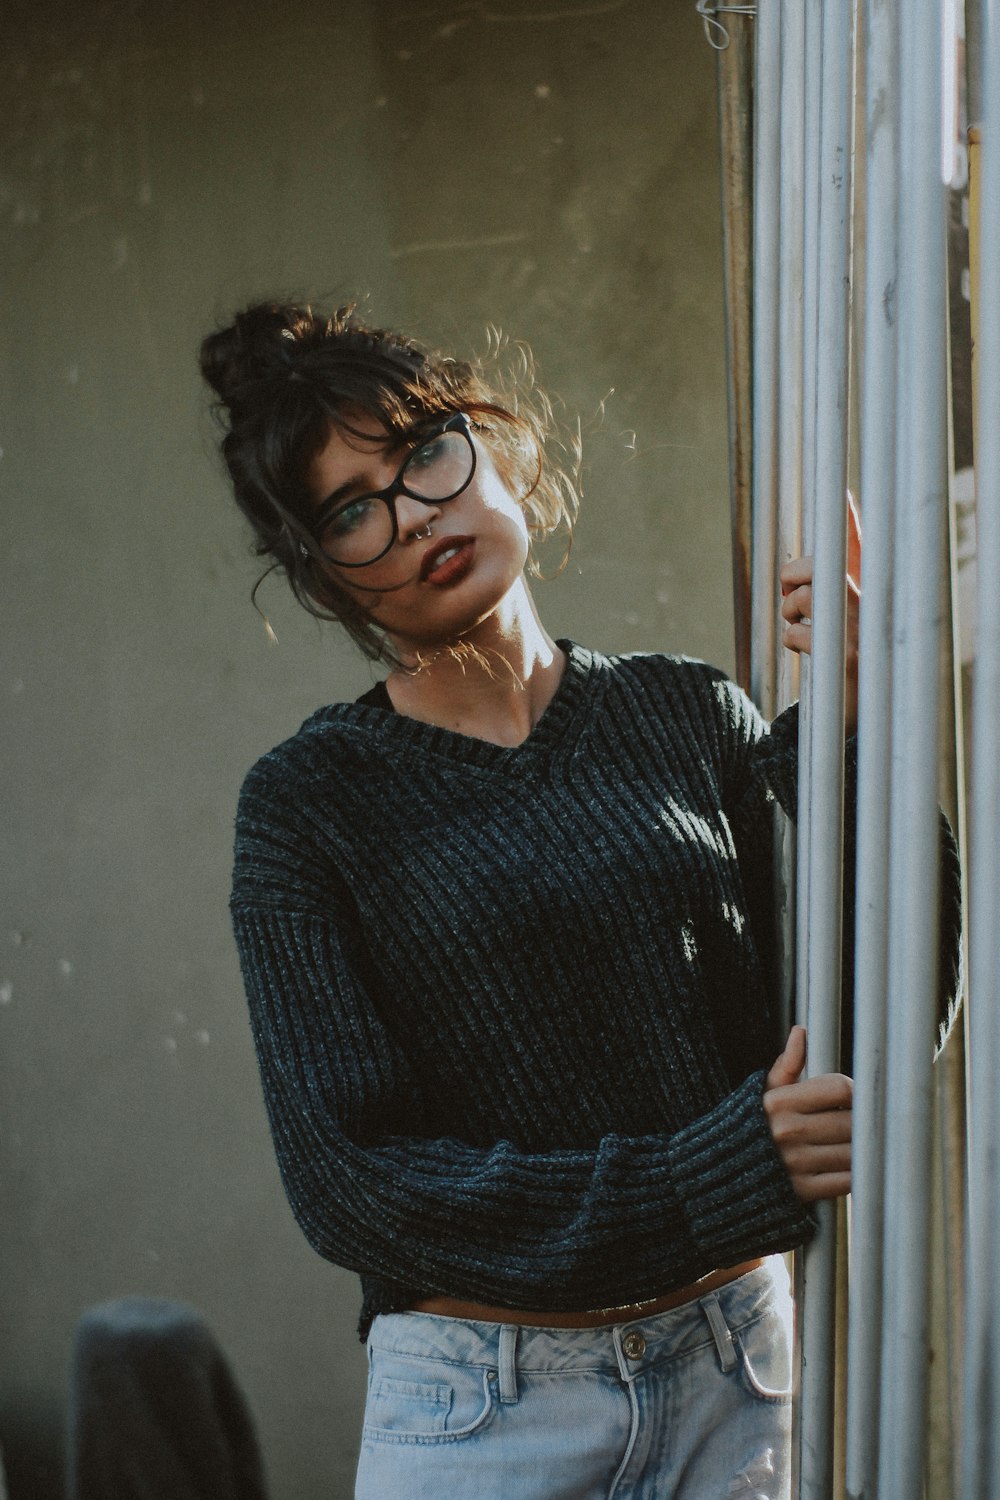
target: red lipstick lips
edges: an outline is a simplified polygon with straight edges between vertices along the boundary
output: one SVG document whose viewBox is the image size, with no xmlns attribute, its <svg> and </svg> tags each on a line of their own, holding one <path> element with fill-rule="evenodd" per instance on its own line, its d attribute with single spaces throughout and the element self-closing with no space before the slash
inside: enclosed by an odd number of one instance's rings
<svg viewBox="0 0 1000 1500">
<path fill-rule="evenodd" d="M 420 579 L 436 586 L 442 586 L 456 582 L 467 573 L 474 559 L 475 539 L 467 536 L 448 536 L 439 540 L 425 552 L 420 569 Z"/>
</svg>

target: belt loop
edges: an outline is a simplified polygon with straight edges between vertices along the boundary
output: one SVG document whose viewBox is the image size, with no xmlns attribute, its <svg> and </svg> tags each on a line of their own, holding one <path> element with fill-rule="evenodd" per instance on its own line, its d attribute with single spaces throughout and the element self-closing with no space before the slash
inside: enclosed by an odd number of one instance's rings
<svg viewBox="0 0 1000 1500">
<path fill-rule="evenodd" d="M 515 1358 L 518 1329 L 516 1325 L 502 1325 L 499 1334 L 498 1366 L 499 1380 L 499 1397 L 502 1404 L 515 1404 L 518 1399 Z"/>
<path fill-rule="evenodd" d="M 737 1358 L 732 1335 L 726 1323 L 717 1295 L 714 1291 L 699 1300 L 699 1304 L 709 1325 L 716 1347 L 722 1371 L 729 1372 L 737 1366 Z"/>
</svg>

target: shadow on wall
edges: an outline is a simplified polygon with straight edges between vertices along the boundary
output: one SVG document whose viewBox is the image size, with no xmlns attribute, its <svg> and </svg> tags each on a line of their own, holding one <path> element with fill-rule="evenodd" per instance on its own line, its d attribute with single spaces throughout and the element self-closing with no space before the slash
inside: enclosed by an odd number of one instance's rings
<svg viewBox="0 0 1000 1500">
<path fill-rule="evenodd" d="M 295 0 L 251 9 L 235 0 L 7 2 L 0 51 L 0 258 L 4 266 L 0 483 L 4 490 L 2 714 L 6 852 L 0 870 L 0 1178 L 5 1183 L 0 1422 L 11 1500 L 59 1500 L 69 1343 L 82 1310 L 131 1291 L 194 1304 L 217 1330 L 253 1408 L 274 1500 L 350 1493 L 366 1389 L 357 1279 L 312 1253 L 287 1207 L 269 1135 L 227 911 L 236 795 L 248 767 L 322 704 L 355 697 L 372 685 L 367 663 L 285 600 L 280 579 L 261 592 L 281 645 L 272 648 L 247 598 L 259 568 L 223 480 L 195 360 L 201 337 L 251 297 L 289 292 L 330 304 L 357 295 L 376 319 L 462 353 L 481 347 L 490 322 L 532 345 L 544 383 L 586 420 L 613 387 L 603 424 L 587 445 L 584 513 L 570 565 L 544 598 L 548 630 L 610 651 L 679 650 L 727 665 L 731 641 L 714 58 L 691 0 L 489 0 Z"/>
</svg>

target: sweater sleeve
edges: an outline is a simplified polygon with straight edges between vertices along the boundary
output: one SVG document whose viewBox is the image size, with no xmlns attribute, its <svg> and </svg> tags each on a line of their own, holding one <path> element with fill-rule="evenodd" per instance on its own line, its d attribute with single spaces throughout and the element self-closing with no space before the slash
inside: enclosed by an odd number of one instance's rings
<svg viewBox="0 0 1000 1500">
<path fill-rule="evenodd" d="M 798 703 L 794 704 L 768 726 L 748 696 L 721 673 L 713 673 L 713 690 L 718 708 L 721 759 L 725 778 L 724 801 L 732 823 L 739 861 L 753 892 L 772 890 L 774 875 L 772 810 L 776 803 L 793 821 L 797 815 L 798 757 Z M 941 1040 L 953 1021 L 961 984 L 961 876 L 957 845 L 948 819 L 940 810 L 938 1021 Z M 845 741 L 842 982 L 842 1066 L 852 1071 L 857 839 L 858 741 L 855 735 Z"/>
<path fill-rule="evenodd" d="M 332 913 L 300 912 L 237 900 L 232 912 L 269 1118 L 284 1186 L 299 1224 L 317 1253 L 349 1269 L 435 1292 L 515 1307 L 557 1310 L 600 1307 L 654 1297 L 719 1267 L 798 1244 L 813 1230 L 812 1216 L 796 1196 L 775 1149 L 761 1104 L 763 1073 L 754 1074 L 707 1113 L 672 1135 L 606 1136 L 592 1149 L 525 1153 L 504 1139 L 482 1149 L 455 1139 L 432 1139 L 421 1135 L 419 1091 L 402 1051 L 383 1026 L 350 953 L 352 938 Z"/>
</svg>

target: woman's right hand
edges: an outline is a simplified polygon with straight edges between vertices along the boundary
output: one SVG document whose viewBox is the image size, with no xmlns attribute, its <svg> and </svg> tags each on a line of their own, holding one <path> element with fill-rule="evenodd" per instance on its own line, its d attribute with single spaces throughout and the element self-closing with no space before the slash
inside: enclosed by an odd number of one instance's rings
<svg viewBox="0 0 1000 1500">
<path fill-rule="evenodd" d="M 763 1099 L 765 1112 L 774 1142 L 799 1198 L 806 1203 L 845 1196 L 851 1191 L 852 1080 L 844 1074 L 823 1074 L 804 1080 L 800 1077 L 806 1061 L 806 1031 L 801 1025 L 794 1025 L 783 1051 L 767 1075 Z"/>
</svg>

